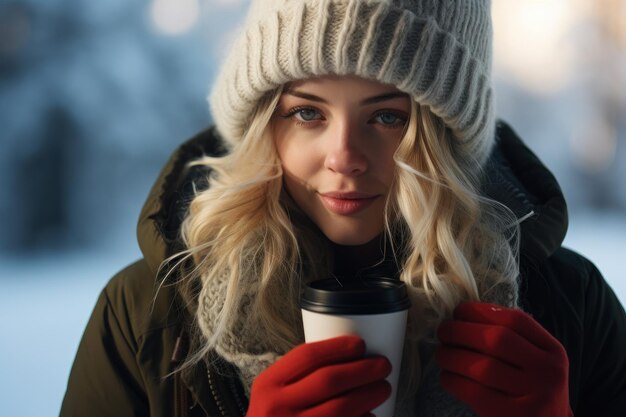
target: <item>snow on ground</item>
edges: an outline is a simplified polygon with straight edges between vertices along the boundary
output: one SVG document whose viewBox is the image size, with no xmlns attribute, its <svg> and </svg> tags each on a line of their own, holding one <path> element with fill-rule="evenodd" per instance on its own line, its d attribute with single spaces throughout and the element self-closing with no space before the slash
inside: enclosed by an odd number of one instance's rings
<svg viewBox="0 0 626 417">
<path fill-rule="evenodd" d="M 80 252 L 39 259 L 0 259 L 1 282 L 0 303 L 0 383 L 0 417 L 52 417 L 58 415 L 70 368 L 84 327 L 101 289 L 109 278 L 119 269 L 139 256 L 139 250 L 131 250 L 124 254 L 97 252 Z"/>
<path fill-rule="evenodd" d="M 52 417 L 58 415 L 70 367 L 85 324 L 101 288 L 115 272 L 138 257 L 140 252 L 130 243 L 125 247 L 80 251 L 35 259 L 0 258 L 1 283 L 0 302 L 0 336 L 0 417 Z M 623 303 L 626 303 L 626 281 L 623 277 L 621 263 L 626 252 L 626 217 L 622 215 L 583 214 L 573 216 L 571 227 L 564 244 L 581 252 L 596 263 Z"/>
</svg>

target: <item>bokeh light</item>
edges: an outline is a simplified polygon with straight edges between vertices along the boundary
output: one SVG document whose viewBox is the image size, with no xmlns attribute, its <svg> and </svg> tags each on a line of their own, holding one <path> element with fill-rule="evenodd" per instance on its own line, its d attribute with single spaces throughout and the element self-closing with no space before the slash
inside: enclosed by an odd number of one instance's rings
<svg viewBox="0 0 626 417">
<path fill-rule="evenodd" d="M 499 0 L 492 3 L 492 9 L 494 24 L 494 63 L 499 69 L 515 79 L 526 88 L 540 94 L 552 93 L 565 87 L 570 80 L 574 56 L 572 46 L 566 39 L 576 20 L 580 18 L 582 8 L 579 0 L 534 0 L 530 1 L 508 0 Z"/>
<path fill-rule="evenodd" d="M 185 33 L 191 30 L 197 22 L 199 15 L 199 5 L 198 0 L 154 0 L 151 5 L 150 10 L 152 21 L 158 31 L 168 35 L 177 35 Z"/>
</svg>

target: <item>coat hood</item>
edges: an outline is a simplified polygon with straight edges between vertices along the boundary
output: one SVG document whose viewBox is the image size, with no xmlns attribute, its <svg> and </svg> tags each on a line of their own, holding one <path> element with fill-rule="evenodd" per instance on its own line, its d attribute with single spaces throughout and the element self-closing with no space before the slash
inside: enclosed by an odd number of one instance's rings
<svg viewBox="0 0 626 417">
<path fill-rule="evenodd" d="M 520 251 L 522 260 L 534 263 L 541 262 L 554 253 L 561 245 L 566 234 L 568 225 L 568 212 L 564 196 L 555 177 L 539 159 L 522 141 L 508 124 L 498 120 L 496 128 L 496 144 L 485 168 L 484 194 L 508 207 L 521 222 Z"/>
<path fill-rule="evenodd" d="M 506 123 L 499 121 L 496 127 L 496 143 L 486 166 L 484 189 L 484 194 L 510 208 L 518 219 L 524 219 L 521 225 L 521 254 L 526 260 L 538 262 L 546 258 L 559 248 L 565 236 L 568 220 L 565 199 L 554 176 Z M 147 198 L 140 215 L 137 231 L 139 245 L 145 259 L 155 273 L 165 259 L 180 250 L 179 229 L 189 203 L 193 196 L 194 185 L 200 188 L 206 185 L 206 177 L 200 168 L 187 168 L 189 162 L 204 155 L 216 156 L 225 154 L 227 150 L 215 128 L 209 128 L 184 143 L 176 150 L 160 173 Z"/>
<path fill-rule="evenodd" d="M 140 213 L 137 229 L 137 235 L 138 243 L 145 260 L 153 271 L 157 271 L 165 259 L 183 249 L 179 239 L 179 230 L 190 202 L 193 197 L 194 186 L 199 186 L 206 181 L 202 168 L 188 168 L 188 163 L 205 155 L 215 156 L 224 155 L 227 150 L 216 130 L 212 127 L 199 133 L 178 147 L 161 171 L 151 189 Z"/>
</svg>

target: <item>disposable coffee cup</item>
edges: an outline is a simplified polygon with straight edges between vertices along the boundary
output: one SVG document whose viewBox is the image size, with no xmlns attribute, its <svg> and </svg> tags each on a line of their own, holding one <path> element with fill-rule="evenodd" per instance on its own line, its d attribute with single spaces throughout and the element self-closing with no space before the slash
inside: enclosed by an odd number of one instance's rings
<svg viewBox="0 0 626 417">
<path fill-rule="evenodd" d="M 410 304 L 405 286 L 402 281 L 386 278 L 369 278 L 352 282 L 340 282 L 335 279 L 326 279 L 312 282 L 306 286 L 301 302 L 305 338 L 306 342 L 314 342 L 344 335 L 358 335 L 365 341 L 367 354 L 384 355 L 391 362 L 392 370 L 387 379 L 392 387 L 391 396 L 382 404 L 372 411 L 377 417 L 393 417 L 397 392 L 408 311 Z"/>
</svg>

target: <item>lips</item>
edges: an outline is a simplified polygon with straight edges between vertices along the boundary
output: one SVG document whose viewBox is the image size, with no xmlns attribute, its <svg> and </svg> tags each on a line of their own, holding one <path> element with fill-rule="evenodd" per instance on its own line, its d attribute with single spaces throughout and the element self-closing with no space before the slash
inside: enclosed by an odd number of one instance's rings
<svg viewBox="0 0 626 417">
<path fill-rule="evenodd" d="M 350 215 L 355 214 L 367 208 L 380 196 L 366 193 L 356 192 L 330 192 L 319 194 L 324 205 L 329 211 L 339 215 Z"/>
</svg>

